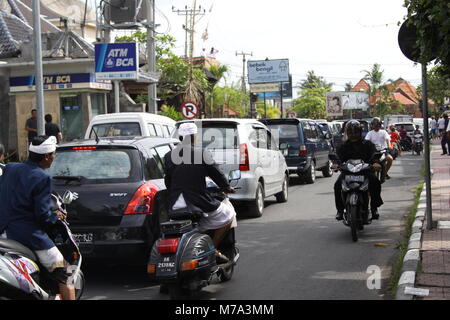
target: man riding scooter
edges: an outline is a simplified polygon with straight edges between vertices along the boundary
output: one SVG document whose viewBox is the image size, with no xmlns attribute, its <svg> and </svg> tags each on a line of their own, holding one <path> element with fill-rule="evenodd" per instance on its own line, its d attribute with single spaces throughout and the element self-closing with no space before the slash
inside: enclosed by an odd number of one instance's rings
<svg viewBox="0 0 450 320">
<path fill-rule="evenodd" d="M 377 161 L 375 155 L 377 152 L 375 145 L 371 141 L 363 139 L 362 134 L 362 128 L 360 123 L 355 120 L 350 120 L 345 127 L 345 131 L 348 138 L 337 150 L 337 155 L 341 163 L 345 162 L 351 159 L 360 159 L 367 163 L 373 164 L 373 170 L 380 170 L 381 166 Z M 373 221 L 379 218 L 378 209 L 383 203 L 381 196 L 381 183 L 372 171 L 369 176 L 370 207 Z M 338 178 L 334 186 L 335 201 L 337 212 L 336 218 L 338 221 L 342 220 L 345 208 L 345 205 L 342 198 L 342 183 L 343 175 L 341 174 Z M 339 164 L 332 164 L 334 169 L 338 168 Z M 367 219 L 363 223 L 368 224 Z"/>
<path fill-rule="evenodd" d="M 384 174 L 386 179 L 390 179 L 388 173 L 393 163 L 393 157 L 389 154 L 390 144 L 390 135 L 382 128 L 382 124 L 379 118 L 375 117 L 371 123 L 372 129 L 365 137 L 365 139 L 371 141 L 375 146 L 379 146 L 382 150 L 386 150 L 386 166 Z"/>
<path fill-rule="evenodd" d="M 23 163 L 11 163 L 6 166 L 0 179 L 0 236 L 17 241 L 34 251 L 40 262 L 49 272 L 52 279 L 58 282 L 61 296 L 63 300 L 75 300 L 75 287 L 69 283 L 71 274 L 68 269 L 68 264 L 59 250 L 46 232 L 47 228 L 56 223 L 58 219 L 65 220 L 65 214 L 59 211 L 51 212 L 51 178 L 45 170 L 50 168 L 56 155 L 56 137 L 38 136 L 33 139 L 29 146 L 29 159 Z"/>
<path fill-rule="evenodd" d="M 197 126 L 193 123 L 182 123 L 178 130 L 182 143 L 170 152 L 166 154 L 164 159 L 165 165 L 165 180 L 166 186 L 169 191 L 169 209 L 175 210 L 187 207 L 192 207 L 200 209 L 204 213 L 204 217 L 199 221 L 199 229 L 203 231 L 210 230 L 215 230 L 212 239 L 215 248 L 217 248 L 229 230 L 236 215 L 234 208 L 230 202 L 221 202 L 215 199 L 208 191 L 206 187 L 206 177 L 210 177 L 219 187 L 224 193 L 234 193 L 234 189 L 229 184 L 227 179 L 217 167 L 210 152 L 195 143 L 198 130 Z M 216 249 L 216 257 L 222 262 L 227 262 L 228 258 Z"/>
</svg>

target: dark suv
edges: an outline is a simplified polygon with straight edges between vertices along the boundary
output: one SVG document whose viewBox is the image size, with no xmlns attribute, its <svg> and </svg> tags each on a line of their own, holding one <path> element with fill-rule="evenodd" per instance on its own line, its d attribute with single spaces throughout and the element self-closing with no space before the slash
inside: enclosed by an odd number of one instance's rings
<svg viewBox="0 0 450 320">
<path fill-rule="evenodd" d="M 325 177 L 331 177 L 333 173 L 329 159 L 330 145 L 318 124 L 313 120 L 307 119 L 287 118 L 285 119 L 261 119 L 260 121 L 266 125 L 271 130 L 278 130 L 279 136 L 279 144 L 286 143 L 288 147 L 287 154 L 285 154 L 286 163 L 290 174 L 297 173 L 301 179 L 308 183 L 314 183 L 316 176 L 315 170 L 321 171 Z"/>
<path fill-rule="evenodd" d="M 159 222 L 166 220 L 155 213 L 155 195 L 158 190 L 165 189 L 163 159 L 164 155 L 171 150 L 178 141 L 170 138 L 140 137 L 116 137 L 112 138 L 103 138 L 97 142 L 93 140 L 76 141 L 60 145 L 57 150 L 57 155 L 49 171 L 53 179 L 53 188 L 61 194 L 66 190 L 78 193 L 78 198 L 68 206 L 68 221 L 76 239 L 79 243 L 83 257 L 89 260 L 100 260 L 108 262 L 131 264 L 145 264 L 153 242 L 159 237 Z"/>
</svg>

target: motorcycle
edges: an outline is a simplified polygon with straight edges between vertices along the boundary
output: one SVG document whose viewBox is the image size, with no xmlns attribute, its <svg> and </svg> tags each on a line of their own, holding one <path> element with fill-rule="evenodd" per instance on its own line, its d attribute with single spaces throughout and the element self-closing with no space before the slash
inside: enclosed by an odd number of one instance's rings
<svg viewBox="0 0 450 320">
<path fill-rule="evenodd" d="M 368 191 L 369 185 L 369 180 L 368 175 L 372 167 L 370 164 L 366 163 L 359 159 L 355 159 L 342 163 L 339 170 L 343 173 L 342 186 L 342 195 L 346 208 L 343 217 L 343 222 L 345 226 L 350 227 L 352 239 L 355 243 L 358 239 L 358 231 L 362 231 L 364 228 L 363 220 L 367 220 L 369 225 L 372 220 L 368 220 L 369 210 L 368 211 L 369 199 L 369 195 Z M 338 160 L 332 156 L 329 158 L 334 161 Z"/>
<path fill-rule="evenodd" d="M 411 139 L 410 137 L 406 137 L 408 138 L 402 139 L 400 140 L 400 144 L 402 151 L 410 151 L 412 148 L 412 144 Z"/>
<path fill-rule="evenodd" d="M 235 244 L 235 228 L 237 224 L 235 219 L 231 228 L 217 249 L 229 259 L 224 263 L 216 261 L 215 250 L 212 240 L 214 230 L 202 232 L 198 229 L 198 223 L 205 213 L 190 207 L 174 211 L 169 209 L 168 214 L 170 221 L 161 224 L 162 237 L 156 241 L 153 246 L 147 268 L 147 272 L 151 280 L 161 284 L 161 292 L 168 291 L 171 299 L 178 299 L 189 298 L 216 279 L 222 282 L 231 280 L 235 266 L 239 258 L 239 251 Z M 226 195 L 210 180 L 206 187 L 218 201 L 228 200 Z M 240 171 L 231 171 L 229 178 L 229 182 L 240 180 Z M 164 190 L 159 192 L 168 192 Z"/>
<path fill-rule="evenodd" d="M 52 279 L 47 269 L 40 264 L 34 252 L 20 243 L 10 239 L 0 238 L 0 300 L 18 299 L 21 300 L 60 300 L 58 284 Z M 56 224 L 47 232 L 70 266 L 67 270 L 72 273 L 69 279 L 74 285 L 75 289 L 76 299 L 79 300 L 83 293 L 85 282 L 84 276 L 81 270 L 82 257 L 77 243 L 73 237 L 71 231 L 67 222 L 59 219 Z M 66 190 L 62 198 L 56 193 L 52 193 L 52 211 L 58 210 L 67 215 L 66 204 L 70 203 L 77 198 L 77 194 Z"/>
<path fill-rule="evenodd" d="M 386 164 L 387 160 L 386 159 L 386 155 L 387 149 L 386 149 L 379 145 L 376 145 L 377 152 L 381 166 L 381 170 L 377 171 L 376 174 L 377 177 L 380 181 L 382 185 L 385 181 L 386 175 L 385 173 L 386 169 Z"/>
<path fill-rule="evenodd" d="M 389 151 L 390 155 L 392 156 L 394 160 L 399 156 L 399 144 L 397 142 L 393 142 L 391 143 L 392 147 Z"/>
<path fill-rule="evenodd" d="M 414 140 L 413 146 L 415 146 L 412 149 L 412 154 L 417 153 L 419 156 L 423 150 L 423 135 L 421 134 L 416 134 L 413 136 Z"/>
</svg>

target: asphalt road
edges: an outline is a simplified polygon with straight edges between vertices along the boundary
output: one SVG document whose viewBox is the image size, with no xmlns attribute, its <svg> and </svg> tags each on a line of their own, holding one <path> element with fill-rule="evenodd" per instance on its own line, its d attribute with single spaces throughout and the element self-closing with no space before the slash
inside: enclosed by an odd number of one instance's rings
<svg viewBox="0 0 450 320">
<path fill-rule="evenodd" d="M 197 299 L 231 300 L 252 299 L 260 300 L 329 299 L 361 299 L 365 300 L 392 299 L 386 288 L 392 266 L 398 255 L 398 245 L 402 236 L 404 219 L 413 204 L 414 188 L 420 183 L 422 157 L 413 156 L 408 153 L 397 159 L 390 171 L 391 178 L 383 186 L 382 196 L 385 203 L 380 210 L 380 219 L 367 226 L 356 243 L 352 242 L 349 229 L 334 219 L 335 214 L 333 188 L 337 173 L 331 178 L 323 178 L 319 172 L 316 182 L 311 185 L 301 184 L 295 175 L 291 176 L 288 203 L 278 204 L 274 200 L 268 199 L 263 217 L 256 219 L 239 219 L 237 233 L 238 245 L 241 255 L 232 280 L 223 284 L 219 283 L 213 284 L 202 290 Z M 112 299 L 135 300 L 166 300 L 169 296 L 159 293 L 159 288 L 147 280 L 144 268 L 128 267 L 113 267 L 86 265 L 84 269 L 87 284 L 83 299 L 94 300 Z M 373 271 L 378 267 L 381 272 L 381 288 L 369 289 L 367 283 L 377 286 Z"/>
</svg>

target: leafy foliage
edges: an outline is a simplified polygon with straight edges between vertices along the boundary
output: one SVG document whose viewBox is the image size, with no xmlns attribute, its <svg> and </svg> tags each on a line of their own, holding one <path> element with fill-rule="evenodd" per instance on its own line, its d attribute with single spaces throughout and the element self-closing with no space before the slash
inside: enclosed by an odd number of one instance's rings
<svg viewBox="0 0 450 320">
<path fill-rule="evenodd" d="M 276 107 L 272 105 L 266 104 L 266 108 L 264 108 L 264 104 L 262 103 L 258 103 L 257 106 L 257 112 L 263 119 L 266 114 L 266 118 L 269 119 L 279 118 L 281 114 L 281 111 Z"/>
<path fill-rule="evenodd" d="M 318 119 L 326 117 L 326 92 L 331 90 L 328 88 L 324 88 L 317 87 L 313 88 L 305 88 L 301 90 L 301 96 L 298 98 L 293 100 L 293 109 L 297 112 L 298 117 L 307 118 Z"/>
<path fill-rule="evenodd" d="M 446 77 L 444 68 L 442 65 L 438 65 L 427 71 L 427 80 L 428 98 L 435 102 L 436 107 L 444 106 L 444 100 L 446 97 L 450 97 L 450 78 Z M 422 84 L 417 89 L 420 99 L 422 92 Z"/>
<path fill-rule="evenodd" d="M 436 62 L 442 65 L 443 76 L 450 79 L 450 4 L 448 0 L 404 0 L 404 5 L 408 11 L 407 17 L 418 30 L 418 39 L 416 43 L 416 48 L 420 51 L 421 61 L 427 62 L 436 58 Z"/>
<path fill-rule="evenodd" d="M 313 70 L 311 70 L 307 72 L 307 78 L 301 82 L 300 83 L 300 88 L 303 89 L 322 88 L 331 90 L 333 83 L 329 83 L 321 76 L 317 76 Z"/>
<path fill-rule="evenodd" d="M 181 113 L 179 112 L 172 106 L 163 105 L 161 108 L 161 115 L 166 116 L 176 121 L 179 121 L 184 120 L 184 119 Z"/>
</svg>

